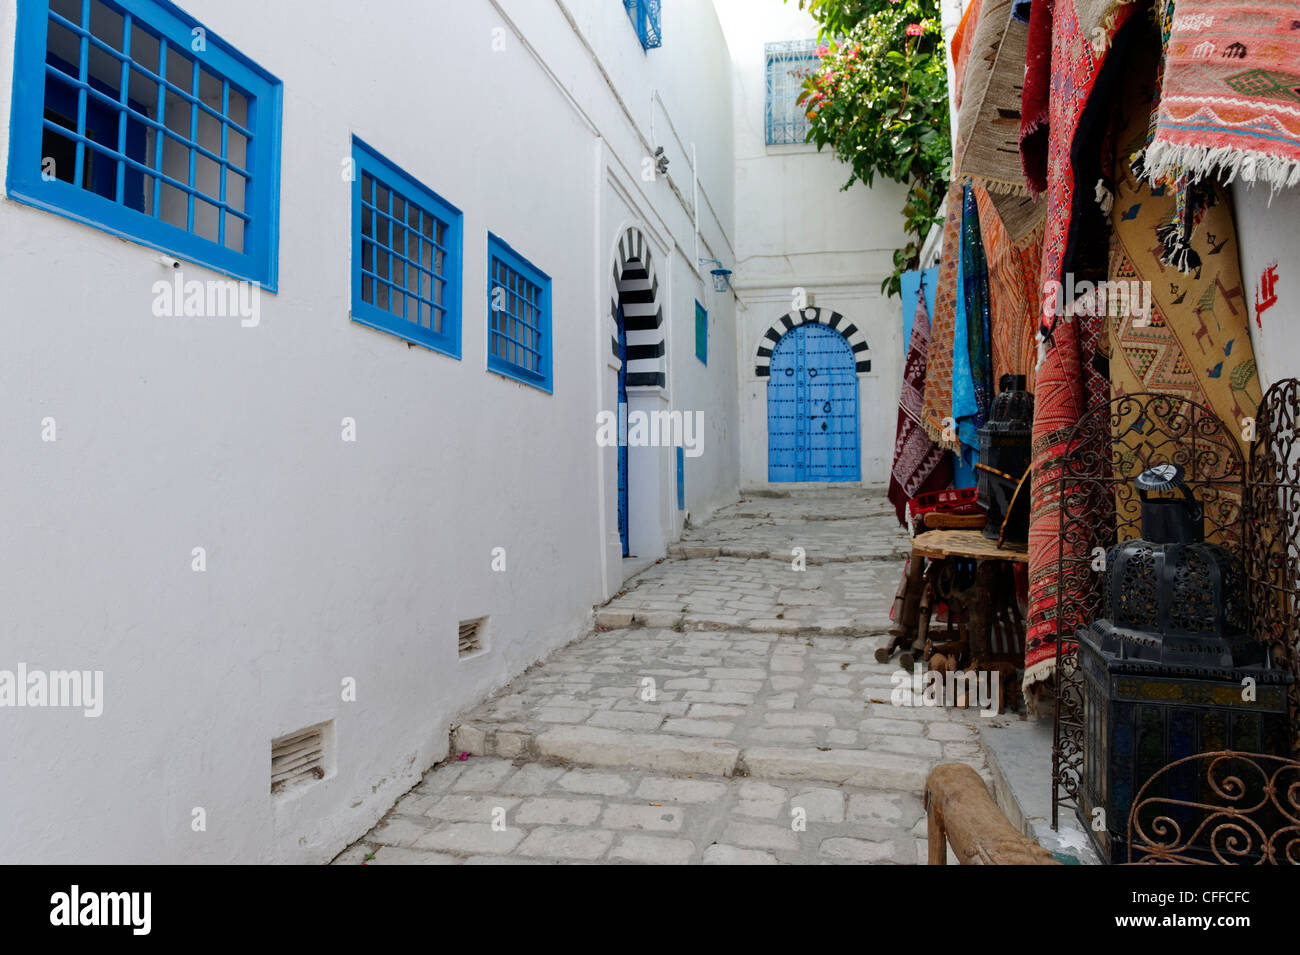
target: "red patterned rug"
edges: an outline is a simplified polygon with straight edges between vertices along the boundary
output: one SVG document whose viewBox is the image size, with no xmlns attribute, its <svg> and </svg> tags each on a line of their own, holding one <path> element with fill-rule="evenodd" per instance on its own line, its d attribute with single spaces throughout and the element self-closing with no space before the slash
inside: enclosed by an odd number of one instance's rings
<svg viewBox="0 0 1300 955">
<path fill-rule="evenodd" d="M 1029 610 L 1024 684 L 1026 691 L 1054 676 L 1060 546 L 1070 547 L 1060 539 L 1061 462 L 1069 432 L 1087 411 L 1101 406 L 1109 399 L 1109 378 L 1104 364 L 1097 361 L 1099 335 L 1104 329 L 1104 317 L 1084 316 L 1067 319 L 1044 311 L 1041 329 L 1048 343 L 1036 377 L 1033 440 L 1034 467 L 1029 540 Z M 1095 184 L 1075 182 L 1072 151 L 1084 111 L 1118 30 L 1138 8 L 1132 0 L 1058 0 L 1052 5 L 1050 76 L 1026 76 L 1025 91 L 1049 89 L 1046 141 L 1046 191 L 1048 207 L 1040 281 L 1061 282 L 1076 204 L 1076 188 L 1093 189 Z M 1030 56 L 1041 39 L 1042 22 L 1031 14 Z M 1027 172 L 1032 169 L 1034 156 L 1023 157 Z M 1028 65 L 1042 71 L 1041 59 Z"/>
<path fill-rule="evenodd" d="M 922 493 L 948 488 L 952 480 L 952 465 L 948 452 L 931 441 L 921 424 L 924 388 L 930 339 L 930 321 L 927 309 L 923 275 L 905 366 L 899 406 L 894 454 L 888 497 L 895 506 L 900 524 L 906 524 L 906 507 L 909 500 Z"/>
</svg>

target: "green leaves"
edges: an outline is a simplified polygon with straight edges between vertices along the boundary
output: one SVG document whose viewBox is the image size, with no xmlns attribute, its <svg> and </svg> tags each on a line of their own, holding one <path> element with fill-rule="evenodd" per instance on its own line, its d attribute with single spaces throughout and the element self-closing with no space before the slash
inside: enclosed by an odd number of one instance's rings
<svg viewBox="0 0 1300 955">
<path fill-rule="evenodd" d="M 808 109 L 812 126 L 808 141 L 830 150 L 853 170 L 846 188 L 858 180 L 871 187 L 877 174 L 910 187 L 902 211 L 909 243 L 894 253 L 895 272 L 881 285 L 886 294 L 899 294 L 901 273 L 918 265 L 921 244 L 935 221 L 951 169 L 947 74 L 937 0 L 797 0 L 818 21 L 827 51 L 819 69 L 805 80 L 801 103 Z"/>
</svg>

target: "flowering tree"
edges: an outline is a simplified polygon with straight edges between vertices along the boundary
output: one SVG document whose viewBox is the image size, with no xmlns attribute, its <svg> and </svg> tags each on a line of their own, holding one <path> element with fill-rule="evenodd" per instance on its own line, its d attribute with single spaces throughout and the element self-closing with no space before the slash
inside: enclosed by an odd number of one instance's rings
<svg viewBox="0 0 1300 955">
<path fill-rule="evenodd" d="M 945 50 L 937 0 L 797 0 L 819 22 L 823 44 L 817 49 L 821 65 L 807 75 L 799 102 L 804 106 L 812 126 L 807 138 L 821 149 L 827 146 L 853 170 L 844 190 L 860 180 L 870 187 L 877 174 L 910 187 L 902 210 L 909 242 L 893 253 L 894 272 L 881 286 L 888 295 L 899 294 L 901 272 L 917 267 L 922 243 L 935 221 L 952 171 Z"/>
</svg>

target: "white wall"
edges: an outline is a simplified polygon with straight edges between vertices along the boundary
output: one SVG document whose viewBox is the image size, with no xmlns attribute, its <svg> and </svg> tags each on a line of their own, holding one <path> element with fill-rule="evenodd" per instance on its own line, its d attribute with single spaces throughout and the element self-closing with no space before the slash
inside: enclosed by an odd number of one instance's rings
<svg viewBox="0 0 1300 955">
<path fill-rule="evenodd" d="M 891 463 L 903 353 L 899 302 L 880 295 L 880 282 L 892 272 L 892 252 L 905 242 L 900 224 L 905 187 L 880 180 L 872 190 L 859 183 L 844 191 L 851 170 L 826 151 L 818 152 L 812 144 L 766 146 L 766 67 L 764 43 L 816 37 L 816 22 L 796 5 L 778 0 L 714 0 L 733 60 L 737 259 L 734 282 L 744 307 L 739 316 L 738 364 L 741 398 L 741 482 L 746 487 L 767 485 L 767 424 L 766 379 L 755 376 L 755 355 L 768 327 L 791 308 L 794 287 L 806 289 L 818 307 L 839 312 L 866 333 L 872 370 L 859 376 L 861 472 L 863 484 L 886 483 Z"/>
<path fill-rule="evenodd" d="M 1285 190 L 1271 196 L 1268 185 L 1249 186 L 1237 181 L 1232 187 L 1245 297 L 1248 303 L 1250 332 L 1263 390 L 1282 378 L 1300 377 L 1300 335 L 1296 334 L 1296 311 L 1300 301 L 1300 248 L 1295 241 L 1300 215 L 1300 189 Z M 1269 268 L 1274 268 L 1277 302 L 1260 313 L 1256 303 L 1267 293 L 1260 287 Z"/>
<path fill-rule="evenodd" d="M 654 227 L 671 267 L 669 394 L 673 407 L 705 409 L 711 423 L 709 454 L 687 465 L 689 507 L 704 512 L 731 498 L 736 486 L 733 309 L 716 301 L 709 369 L 682 360 L 694 331 L 690 167 L 674 144 L 670 179 L 645 184 L 635 177 L 649 136 L 651 86 L 662 91 L 657 126 L 672 121 L 682 142 L 696 141 L 703 189 L 712 209 L 700 222 L 711 255 L 730 256 L 732 165 L 728 74 L 716 21 L 707 3 L 665 2 L 663 49 L 643 53 L 620 4 L 594 0 L 439 0 L 428 2 L 321 0 L 312 4 L 185 0 L 184 9 L 284 82 L 279 294 L 264 294 L 256 329 L 232 319 L 155 319 L 151 285 L 166 274 L 153 251 L 6 199 L 0 203 L 0 277 L 11 322 L 0 373 L 0 437 L 8 451 L 0 482 L 1 667 L 103 669 L 107 702 L 98 720 L 60 709 L 9 711 L 0 748 L 0 860 L 12 862 L 323 862 L 364 831 L 446 751 L 453 716 L 555 647 L 586 631 L 592 607 L 622 582 L 607 556 L 607 457 L 596 447 L 594 422 L 607 381 L 609 266 L 617 218 Z M 354 133 L 464 211 L 463 359 L 450 359 L 349 321 L 350 194 L 339 173 Z M 553 278 L 554 390 L 551 396 L 486 372 L 486 233 L 490 228 Z M 268 795 L 270 740 L 326 719 L 335 721 L 334 773 L 284 798 Z M 0 20 L 0 137 L 7 137 L 16 7 L 4 0 Z M 457 661 L 456 621 L 489 614 L 489 652 Z M 657 519 L 666 536 L 679 529 L 670 471 Z M 625 183 L 625 208 L 612 212 L 611 176 Z M 207 548 L 207 572 L 191 571 L 191 548 Z M 58 441 L 41 442 L 41 420 L 56 418 Z M 506 548 L 507 572 L 490 570 L 492 548 Z M 342 418 L 357 420 L 357 442 L 341 441 Z M 343 679 L 356 679 L 357 702 L 340 700 Z M 207 832 L 191 831 L 193 808 L 206 810 Z M 506 50 L 492 52 L 493 30 L 506 28 Z M 186 278 L 214 277 L 187 263 Z"/>
</svg>

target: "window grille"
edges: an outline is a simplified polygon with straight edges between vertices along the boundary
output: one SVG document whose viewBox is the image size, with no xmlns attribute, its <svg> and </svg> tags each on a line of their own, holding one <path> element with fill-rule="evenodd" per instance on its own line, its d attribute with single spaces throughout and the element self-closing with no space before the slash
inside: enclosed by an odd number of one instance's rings
<svg viewBox="0 0 1300 955">
<path fill-rule="evenodd" d="M 490 234 L 488 258 L 489 272 L 489 317 L 488 366 L 491 370 L 550 392 L 552 388 L 552 374 L 550 279 L 496 236 Z"/>
<path fill-rule="evenodd" d="M 281 83 L 170 4 L 151 0 L 27 0 L 19 5 L 8 183 L 9 196 L 274 290 L 277 279 Z"/>
<path fill-rule="evenodd" d="M 768 145 L 779 145 L 804 143 L 810 127 L 806 114 L 806 106 L 797 103 L 805 78 L 817 70 L 821 60 L 816 56 L 817 40 L 803 40 L 765 44 L 767 85 L 766 98 L 766 141 Z"/>
<path fill-rule="evenodd" d="M 623 0 L 626 11 L 633 24 L 644 50 L 661 47 L 660 0 Z"/>
<path fill-rule="evenodd" d="M 352 315 L 355 320 L 456 358 L 460 358 L 460 286 L 462 213 L 359 140 L 354 138 L 353 267 Z"/>
</svg>

